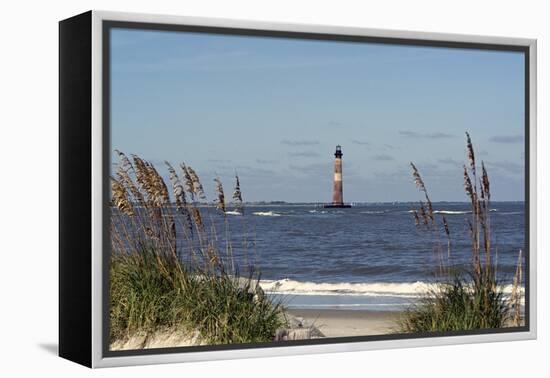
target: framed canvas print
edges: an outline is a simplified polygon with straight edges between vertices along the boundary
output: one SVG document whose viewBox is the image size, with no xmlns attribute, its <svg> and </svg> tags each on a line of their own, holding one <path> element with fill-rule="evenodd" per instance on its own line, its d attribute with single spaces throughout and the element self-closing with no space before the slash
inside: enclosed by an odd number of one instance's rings
<svg viewBox="0 0 550 378">
<path fill-rule="evenodd" d="M 60 289 L 59 328 L 60 356 L 87 366 L 97 367 L 527 339 L 536 338 L 536 108 L 536 40 L 429 33 L 90 11 L 60 22 Z"/>
</svg>

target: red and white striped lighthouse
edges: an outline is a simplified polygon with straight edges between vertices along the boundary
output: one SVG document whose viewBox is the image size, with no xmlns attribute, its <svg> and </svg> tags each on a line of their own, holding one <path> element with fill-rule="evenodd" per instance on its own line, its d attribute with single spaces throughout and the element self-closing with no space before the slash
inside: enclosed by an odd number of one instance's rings
<svg viewBox="0 0 550 378">
<path fill-rule="evenodd" d="M 348 208 L 352 205 L 346 205 L 343 200 L 343 188 L 342 165 L 342 158 L 343 154 L 340 145 L 337 145 L 335 155 L 334 153 L 335 158 L 334 171 L 333 190 L 332 203 L 324 206 L 327 208 Z"/>
</svg>

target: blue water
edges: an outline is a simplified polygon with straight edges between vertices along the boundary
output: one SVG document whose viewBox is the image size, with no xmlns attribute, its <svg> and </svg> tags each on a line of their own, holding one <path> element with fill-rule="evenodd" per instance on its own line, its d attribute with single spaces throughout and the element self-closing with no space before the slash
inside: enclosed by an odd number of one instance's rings
<svg viewBox="0 0 550 378">
<path fill-rule="evenodd" d="M 311 205 L 281 206 L 262 206 L 248 207 L 243 217 L 230 217 L 230 229 L 234 240 L 233 247 L 239 251 L 244 221 L 250 242 L 256 245 L 255 251 L 264 279 L 277 280 L 287 278 L 300 281 L 365 283 L 370 282 L 411 282 L 427 280 L 427 272 L 434 273 L 436 237 L 421 227 L 415 226 L 413 217 L 410 211 L 414 204 L 382 204 L 358 206 L 348 209 L 325 209 Z M 524 203 L 493 203 L 491 209 L 492 242 L 498 253 L 499 272 L 503 278 L 515 271 L 519 249 L 524 249 Z M 470 264 L 471 259 L 471 246 L 467 221 L 471 217 L 467 203 L 436 203 L 433 208 L 437 212 L 445 212 L 451 235 L 451 261 L 456 265 Z M 439 237 L 445 254 L 447 254 L 447 239 L 442 230 Z"/>
<path fill-rule="evenodd" d="M 441 256 L 453 267 L 461 270 L 470 266 L 472 256 L 468 222 L 471 217 L 468 203 L 434 203 L 436 218 L 441 226 L 437 235 L 415 224 L 411 210 L 418 204 L 410 203 L 393 203 L 356 205 L 347 209 L 325 209 L 320 205 L 309 204 L 246 206 L 243 216 L 229 208 L 226 215 L 213 208 L 202 208 L 203 218 L 211 231 L 212 224 L 216 230 L 219 246 L 223 252 L 228 234 L 236 264 L 245 275 L 247 262 L 251 261 L 261 270 L 261 287 L 276 300 L 283 300 L 288 307 L 393 310 L 398 310 L 409 304 L 425 292 L 428 285 L 438 280 L 437 272 Z M 497 263 L 498 278 L 508 292 L 516 268 L 518 253 L 525 246 L 525 211 L 523 202 L 495 202 L 491 204 L 490 221 L 492 232 L 493 257 Z M 442 214 L 446 217 L 450 231 L 450 255 L 448 251 L 447 239 L 442 227 Z M 184 252 L 187 242 L 180 240 L 180 246 Z M 190 256 L 182 253 L 182 260 Z"/>
<path fill-rule="evenodd" d="M 410 210 L 417 205 L 409 203 L 357 205 L 349 209 L 327 209 L 314 205 L 250 206 L 245 209 L 244 216 L 228 215 L 234 253 L 241 262 L 244 258 L 243 237 L 246 233 L 249 240 L 246 254 L 261 268 L 263 287 L 275 296 L 283 298 L 290 307 L 314 308 L 381 309 L 396 309 L 409 303 L 421 293 L 424 286 L 437 280 L 438 255 L 436 246 L 447 260 L 447 240 L 442 227 L 438 237 L 416 225 Z M 525 250 L 525 212 L 523 202 L 496 202 L 491 204 L 492 241 L 498 266 L 498 276 L 504 286 L 509 284 L 515 271 L 519 249 Z M 468 223 L 471 216 L 468 203 L 434 203 L 437 218 L 440 222 L 442 214 L 447 218 L 451 236 L 450 264 L 458 268 L 464 268 L 471 264 L 471 246 Z"/>
</svg>

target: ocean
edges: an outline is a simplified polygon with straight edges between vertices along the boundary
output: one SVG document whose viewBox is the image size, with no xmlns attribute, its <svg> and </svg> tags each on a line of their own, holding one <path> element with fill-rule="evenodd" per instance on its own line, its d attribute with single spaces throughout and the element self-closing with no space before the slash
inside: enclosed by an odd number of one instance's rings
<svg viewBox="0 0 550 378">
<path fill-rule="evenodd" d="M 399 311 L 409 305 L 425 291 L 429 285 L 437 280 L 438 255 L 435 251 L 438 237 L 415 224 L 411 209 L 418 207 L 413 203 L 383 203 L 379 204 L 358 204 L 348 209 L 327 209 L 314 204 L 264 205 L 246 206 L 243 216 L 229 210 L 227 216 L 234 254 L 238 264 L 243 266 L 246 259 L 252 259 L 261 270 L 261 287 L 275 299 L 282 300 L 288 308 L 302 308 Z M 491 209 L 492 242 L 496 253 L 499 280 L 508 292 L 516 267 L 519 249 L 525 250 L 525 210 L 523 202 L 492 202 Z M 450 261 L 458 269 L 468 266 L 472 260 L 468 221 L 471 216 L 468 203 L 434 202 L 434 209 L 438 217 L 445 215 L 450 229 Z M 441 230 L 438 242 L 445 257 L 448 252 L 446 234 Z"/>
</svg>

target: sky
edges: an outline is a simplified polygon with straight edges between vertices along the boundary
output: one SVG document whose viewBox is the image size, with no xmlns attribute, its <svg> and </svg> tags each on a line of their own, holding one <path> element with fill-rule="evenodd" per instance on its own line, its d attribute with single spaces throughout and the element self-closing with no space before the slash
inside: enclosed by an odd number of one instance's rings
<svg viewBox="0 0 550 378">
<path fill-rule="evenodd" d="M 467 201 L 463 187 L 462 165 L 466 162 L 465 131 L 471 134 L 478 160 L 484 160 L 491 180 L 492 199 L 499 201 L 524 200 L 524 62 L 522 53 L 447 48 L 222 35 L 199 33 L 113 29 L 111 36 L 111 148 L 138 155 L 150 161 L 166 175 L 164 160 L 176 165 L 183 161 L 198 172 L 210 198 L 214 198 L 214 177 L 219 176 L 227 187 L 232 188 L 235 173 L 239 174 L 244 201 L 331 202 L 335 145 L 342 145 L 344 202 L 414 201 L 420 198 L 413 182 L 409 162 L 415 162 L 434 201 Z"/>
</svg>

